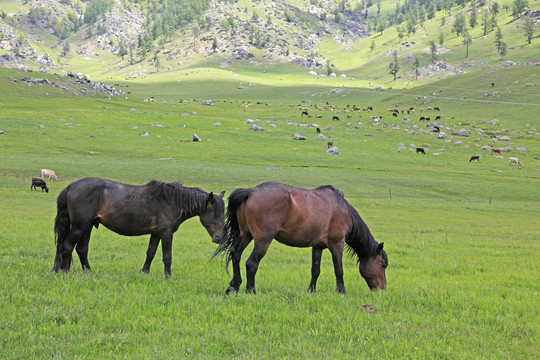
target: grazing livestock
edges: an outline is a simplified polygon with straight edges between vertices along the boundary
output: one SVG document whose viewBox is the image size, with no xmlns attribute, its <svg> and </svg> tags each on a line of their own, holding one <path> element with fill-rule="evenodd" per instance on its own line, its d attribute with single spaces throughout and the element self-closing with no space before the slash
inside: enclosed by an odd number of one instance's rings
<svg viewBox="0 0 540 360">
<path fill-rule="evenodd" d="M 501 155 L 501 149 L 497 148 L 491 148 L 491 153 L 499 153 L 497 154 Z"/>
<path fill-rule="evenodd" d="M 509 165 L 513 164 L 514 163 L 521 166 L 522 165 L 518 158 L 514 157 L 509 157 Z"/>
<path fill-rule="evenodd" d="M 392 115 L 395 117 L 399 116 L 396 114 L 398 113 L 393 112 Z"/>
<path fill-rule="evenodd" d="M 440 132 L 440 128 L 437 126 L 433 126 L 433 128 L 432 132 L 440 133 L 438 132 Z"/>
<path fill-rule="evenodd" d="M 470 158 L 469 162 L 472 162 L 476 160 L 477 161 L 479 161 L 480 157 L 480 155 L 474 155 Z"/>
<path fill-rule="evenodd" d="M 224 192 L 217 197 L 198 188 L 187 188 L 178 183 L 166 183 L 154 180 L 145 185 L 131 185 L 94 177 L 79 180 L 68 185 L 57 197 L 57 212 L 54 228 L 56 236 L 56 253 L 53 271 L 69 271 L 72 261 L 72 254 L 74 247 L 79 257 L 83 270 L 91 270 L 87 258 L 89 241 L 92 229 L 100 224 L 117 233 L 126 236 L 151 235 L 144 265 L 141 271 L 148 273 L 158 246 L 161 240 L 165 274 L 168 278 L 171 273 L 173 235 L 185 220 L 197 216 L 215 244 L 222 242 L 221 237 L 225 235 L 224 213 L 225 207 L 223 199 Z"/>
<path fill-rule="evenodd" d="M 327 144 L 329 150 L 333 145 L 333 141 L 328 141 L 328 143 Z"/>
<path fill-rule="evenodd" d="M 440 111 L 440 108 L 438 107 L 434 107 L 433 110 L 436 111 Z"/>
<path fill-rule="evenodd" d="M 338 293 L 345 294 L 342 259 L 344 247 L 348 249 L 353 257 L 357 259 L 360 273 L 371 290 L 386 290 L 385 268 L 388 264 L 388 258 L 382 244 L 376 241 L 367 226 L 358 213 L 347 201 L 341 192 L 329 185 L 322 186 L 312 189 L 303 189 L 272 182 L 267 182 L 252 188 L 238 188 L 229 196 L 226 214 L 227 218 L 226 237 L 221 241 L 218 251 L 225 254 L 226 266 L 232 261 L 233 265 L 233 276 L 226 291 L 227 294 L 238 292 L 242 281 L 240 269 L 240 261 L 243 252 L 253 239 L 254 244 L 252 252 L 246 263 L 247 275 L 246 293 L 255 293 L 255 276 L 261 260 L 265 255 L 273 239 L 288 246 L 301 247 L 312 247 L 311 281 L 308 288 L 309 292 L 315 292 L 320 269 L 322 251 L 328 248 L 332 255 Z"/>
<path fill-rule="evenodd" d="M 42 193 L 44 190 L 47 194 L 49 191 L 49 190 L 44 180 L 39 178 L 32 178 L 31 186 L 31 190 L 37 190 L 37 187 L 39 187 L 42 189 Z"/>
<path fill-rule="evenodd" d="M 302 111 L 301 114 L 302 117 L 304 115 L 309 116 L 308 112 L 306 111 Z"/>
<path fill-rule="evenodd" d="M 320 134 L 321 132 L 320 128 L 318 126 L 316 129 L 317 134 Z"/>
<path fill-rule="evenodd" d="M 416 148 L 416 153 L 421 153 L 425 155 L 425 150 L 423 148 L 419 147 Z"/>
<path fill-rule="evenodd" d="M 48 177 L 48 181 L 49 179 L 50 181 L 51 177 L 58 181 L 58 178 L 54 171 L 49 169 L 42 169 L 41 172 L 41 179 L 43 179 L 46 177 Z"/>
<path fill-rule="evenodd" d="M 437 115 L 434 119 L 434 121 L 436 121 L 441 120 L 441 116 Z"/>
<path fill-rule="evenodd" d="M 333 116 L 332 119 L 333 120 L 339 121 L 340 120 L 338 116 Z"/>
</svg>

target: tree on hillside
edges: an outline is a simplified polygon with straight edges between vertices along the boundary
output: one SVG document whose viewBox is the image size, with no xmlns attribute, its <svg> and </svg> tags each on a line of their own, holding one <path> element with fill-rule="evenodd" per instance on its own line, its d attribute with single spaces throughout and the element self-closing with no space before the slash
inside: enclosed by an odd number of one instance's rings
<svg viewBox="0 0 540 360">
<path fill-rule="evenodd" d="M 444 41 L 444 35 L 442 31 L 441 31 L 439 35 L 439 43 L 440 47 L 443 47 Z"/>
<path fill-rule="evenodd" d="M 469 50 L 469 46 L 472 42 L 472 37 L 469 32 L 468 30 L 465 30 L 462 35 L 463 38 L 462 42 L 466 47 L 466 56 L 464 57 L 468 58 Z"/>
<path fill-rule="evenodd" d="M 415 80 L 417 80 L 418 76 L 420 73 L 419 69 L 420 65 L 419 59 L 416 57 L 414 57 L 413 66 L 414 71 L 415 75 Z"/>
<path fill-rule="evenodd" d="M 520 17 L 523 12 L 528 6 L 528 0 L 514 0 L 512 4 L 512 15 L 516 18 Z"/>
<path fill-rule="evenodd" d="M 70 46 L 68 41 L 67 40 L 64 42 L 63 51 L 63 56 L 66 56 L 70 51 Z"/>
<path fill-rule="evenodd" d="M 499 52 L 500 55 L 503 60 L 507 53 L 507 46 L 505 42 L 501 41 Z"/>
<path fill-rule="evenodd" d="M 430 44 L 430 51 L 432 62 L 433 64 L 437 59 L 437 47 L 434 41 L 430 41 L 429 46 Z"/>
<path fill-rule="evenodd" d="M 463 13 L 459 13 L 457 14 L 456 14 L 452 29 L 452 31 L 455 31 L 457 36 L 461 35 L 466 29 L 466 22 L 465 17 Z"/>
<path fill-rule="evenodd" d="M 326 59 L 326 63 L 325 63 L 327 71 L 327 75 L 331 75 L 332 72 L 331 67 L 331 63 L 330 59 Z"/>
<path fill-rule="evenodd" d="M 153 60 L 154 64 L 156 67 L 156 72 L 159 72 L 160 62 L 159 58 L 157 53 L 155 53 Z"/>
<path fill-rule="evenodd" d="M 474 9 L 472 10 L 469 19 L 469 24 L 471 28 L 474 28 L 477 23 L 477 14 L 476 9 L 472 8 Z"/>
<path fill-rule="evenodd" d="M 490 13 L 488 10 L 484 10 L 481 14 L 481 17 L 483 29 L 483 35 L 485 36 L 487 33 L 490 21 Z"/>
<path fill-rule="evenodd" d="M 500 53 L 500 46 L 502 41 L 503 35 L 500 27 L 497 27 L 497 29 L 495 35 L 495 41 L 494 41 L 497 51 L 497 53 Z"/>
<path fill-rule="evenodd" d="M 397 51 L 394 51 L 392 54 L 392 60 L 389 65 L 389 74 L 393 75 L 393 79 L 395 82 L 397 74 L 400 68 Z"/>
<path fill-rule="evenodd" d="M 216 51 L 218 46 L 218 45 L 216 37 L 215 39 L 214 37 L 212 45 L 212 50 L 214 54 L 215 52 Z"/>
<path fill-rule="evenodd" d="M 534 36 L 534 31 L 535 33 L 536 27 L 535 21 L 532 17 L 528 16 L 525 16 L 523 20 L 523 27 L 528 44 L 531 44 L 531 41 Z"/>
<path fill-rule="evenodd" d="M 118 55 L 119 56 L 124 60 L 125 55 L 129 54 L 128 53 L 126 46 L 125 41 L 122 39 L 119 44 Z"/>
<path fill-rule="evenodd" d="M 375 46 L 375 42 L 373 39 L 370 45 L 370 51 L 373 51 L 374 50 L 376 45 Z"/>
</svg>

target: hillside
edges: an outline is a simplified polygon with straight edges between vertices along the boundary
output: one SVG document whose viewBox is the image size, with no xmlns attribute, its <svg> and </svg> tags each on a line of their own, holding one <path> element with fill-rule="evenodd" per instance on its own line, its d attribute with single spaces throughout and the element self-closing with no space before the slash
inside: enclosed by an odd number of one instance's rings
<svg viewBox="0 0 540 360">
<path fill-rule="evenodd" d="M 468 72 L 487 69 L 495 66 L 536 63 L 540 57 L 537 24 L 540 20 L 540 1 L 505 0 L 500 2 L 454 0 L 427 1 L 423 0 L 389 1 L 276 0 L 269 2 L 254 0 L 171 0 L 167 1 L 143 0 L 71 0 L 9 0 L 2 2 L 0 14 L 0 66 L 38 70 L 44 72 L 65 73 L 72 71 L 90 74 L 99 78 L 112 77 L 134 78 L 162 72 L 231 64 L 238 61 L 245 67 L 294 65 L 287 70 L 305 74 L 310 70 L 321 76 L 334 75 L 364 80 L 358 86 L 413 86 Z M 398 65 L 389 70 L 395 50 Z M 528 25 L 532 34 L 527 39 L 525 29 Z M 516 10 L 517 3 L 525 4 Z"/>
</svg>

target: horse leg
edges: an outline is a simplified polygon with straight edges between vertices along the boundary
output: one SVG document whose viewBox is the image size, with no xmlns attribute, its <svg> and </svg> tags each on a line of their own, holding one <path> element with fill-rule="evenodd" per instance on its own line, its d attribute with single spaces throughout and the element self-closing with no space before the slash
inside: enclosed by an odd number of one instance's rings
<svg viewBox="0 0 540 360">
<path fill-rule="evenodd" d="M 161 235 L 162 251 L 165 277 L 168 278 L 171 276 L 172 252 L 172 241 L 173 237 L 171 232 L 167 232 L 166 233 Z"/>
<path fill-rule="evenodd" d="M 255 276 L 260 262 L 265 255 L 272 239 L 264 240 L 260 242 L 255 241 L 254 249 L 251 254 L 246 263 L 246 278 L 247 276 L 246 292 L 255 294 Z"/>
<path fill-rule="evenodd" d="M 150 267 L 158 247 L 160 241 L 160 237 L 156 234 L 152 234 L 150 238 L 149 243 L 148 249 L 146 255 L 146 260 L 141 271 L 141 272 L 145 273 L 149 273 L 150 271 Z"/>
<path fill-rule="evenodd" d="M 226 291 L 226 295 L 232 292 L 237 292 L 242 282 L 242 279 L 240 269 L 240 262 L 243 251 L 252 240 L 251 236 L 243 233 L 242 232 L 240 240 L 236 246 L 230 250 L 233 269 L 233 277 L 229 284 L 229 286 Z"/>
<path fill-rule="evenodd" d="M 79 257 L 82 267 L 83 270 L 91 270 L 87 257 L 89 244 L 89 241 L 92 229 L 91 224 L 88 230 L 83 232 L 81 237 L 79 241 L 77 242 L 76 247 L 76 251 Z"/>
<path fill-rule="evenodd" d="M 335 248 L 328 248 L 331 252 L 334 266 L 334 270 L 336 278 L 337 290 L 339 293 L 344 294 L 346 293 L 343 277 L 343 268 L 342 261 L 343 247 L 339 247 Z"/>
<path fill-rule="evenodd" d="M 79 241 L 83 235 L 84 231 L 79 225 L 72 225 L 72 228 L 66 238 L 62 245 L 61 249 L 62 257 L 62 263 L 60 269 L 66 272 L 70 270 L 72 259 L 72 253 L 75 246 Z"/>
<path fill-rule="evenodd" d="M 322 249 L 314 247 L 312 249 L 312 262 L 311 275 L 312 275 L 310 284 L 308 289 L 311 293 L 316 291 L 316 283 L 320 273 L 320 268 L 322 253 L 323 249 Z"/>
</svg>

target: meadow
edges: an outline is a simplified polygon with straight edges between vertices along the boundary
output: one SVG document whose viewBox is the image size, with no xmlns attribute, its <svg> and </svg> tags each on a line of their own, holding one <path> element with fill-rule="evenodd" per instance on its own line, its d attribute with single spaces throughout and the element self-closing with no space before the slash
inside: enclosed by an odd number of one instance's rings
<svg viewBox="0 0 540 360">
<path fill-rule="evenodd" d="M 495 68 L 490 75 L 473 73 L 409 89 L 387 89 L 378 92 L 336 79 L 315 79 L 280 66 L 273 68 L 236 66 L 186 69 L 141 80 L 106 79 L 131 95 L 109 99 L 101 93 L 80 97 L 46 85 L 13 84 L 8 76 L 19 79 L 27 73 L 0 68 L 0 195 L 2 202 L 0 209 L 0 357 L 7 359 L 30 358 L 202 358 L 289 358 L 356 359 L 360 358 L 533 359 L 540 357 L 538 348 L 540 231 L 538 224 L 540 189 L 538 111 L 540 94 L 533 67 Z M 308 188 L 329 183 L 341 190 L 388 252 L 387 291 L 370 292 L 352 259 L 344 258 L 346 295 L 337 294 L 330 254 L 324 252 L 317 293 L 308 293 L 312 252 L 273 243 L 257 272 L 257 295 L 240 294 L 225 296 L 230 277 L 221 258 L 212 256 L 216 247 L 196 218 L 183 223 L 173 241 L 172 278 L 165 280 L 159 249 L 150 274 L 140 274 L 149 237 L 122 237 L 102 227 L 92 232 L 89 255 L 92 272 L 83 272 L 76 256 L 70 273 L 51 274 L 55 250 L 53 229 L 57 195 L 68 183 L 87 176 L 96 176 L 139 185 L 151 180 L 178 181 L 210 191 L 231 193 L 235 188 L 254 186 L 267 180 Z M 418 116 L 393 118 L 386 109 L 439 106 L 446 128 L 471 130 L 470 137 L 449 136 L 446 140 L 420 131 L 427 124 L 418 122 Z M 60 180 L 48 182 L 50 193 L 30 191 L 30 178 L 39 176 L 40 168 L 54 168 Z M 341 155 L 326 155 L 327 140 L 315 140 L 315 127 L 297 126 L 301 122 L 316 123 L 331 139 Z M 481 146 L 519 147 L 497 159 Z M 374 112 L 345 113 L 346 105 L 373 106 Z M 248 118 L 264 128 L 265 132 L 249 132 Z M 323 118 L 302 118 L 298 105 Z M 523 166 L 508 166 L 508 156 L 519 156 Z M 512 142 L 494 141 L 495 133 L 512 137 Z M 337 107 L 333 112 L 314 109 L 327 103 Z M 426 156 L 410 151 L 419 145 L 427 150 Z M 292 140 L 293 132 L 308 137 L 306 141 Z M 363 304 L 373 305 L 375 313 L 364 312 Z M 469 163 L 469 157 L 482 154 L 479 162 Z M 383 121 L 373 122 L 370 115 L 383 115 Z M 213 106 L 201 106 L 202 100 L 214 100 Z M 482 97 L 499 89 L 499 96 Z M 203 141 L 190 142 L 194 133 Z M 433 100 L 427 105 L 422 103 L 425 96 Z M 497 118 L 497 125 L 482 124 Z M 245 250 L 241 270 L 250 251 Z M 56 81 L 55 75 L 38 75 Z"/>
</svg>

